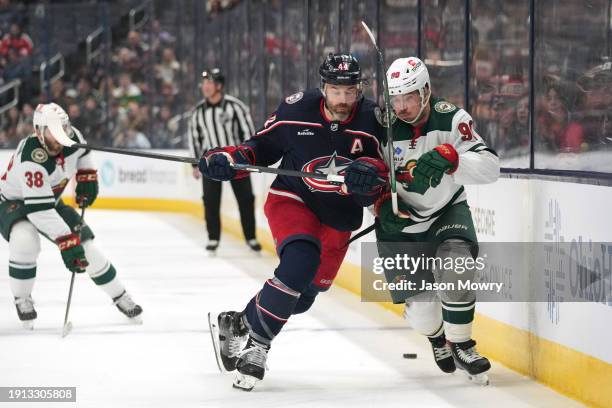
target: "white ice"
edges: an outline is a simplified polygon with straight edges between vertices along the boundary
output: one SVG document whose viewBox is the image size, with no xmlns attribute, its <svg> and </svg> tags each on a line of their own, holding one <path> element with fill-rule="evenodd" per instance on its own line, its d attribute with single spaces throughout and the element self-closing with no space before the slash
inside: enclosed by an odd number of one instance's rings
<svg viewBox="0 0 612 408">
<path fill-rule="evenodd" d="M 243 243 L 224 235 L 218 258 L 208 258 L 204 250 L 204 224 L 189 215 L 89 210 L 85 217 L 96 233 L 96 241 L 117 268 L 118 274 L 135 300 L 143 306 L 143 326 L 132 325 L 114 307 L 107 296 L 84 275 L 77 275 L 70 317 L 74 327 L 72 333 L 62 340 L 61 333 L 70 275 L 62 266 L 60 254 L 50 243 L 44 243 L 38 266 L 38 275 L 33 294 L 39 316 L 31 333 L 22 329 L 14 308 L 6 271 L 0 278 L 0 386 L 77 386 L 77 403 L 55 403 L 50 406 L 107 407 L 325 407 L 330 406 L 365 407 L 407 406 L 414 407 L 571 407 L 579 404 L 494 362 L 488 387 L 473 385 L 461 374 L 445 375 L 435 366 L 427 340 L 407 328 L 401 318 L 374 304 L 363 303 L 354 295 L 338 287 L 320 296 L 310 312 L 292 318 L 275 341 L 268 360 L 269 369 L 264 380 L 250 393 L 232 389 L 232 376 L 219 374 L 214 358 L 205 316 L 209 310 L 240 310 L 273 272 L 277 261 L 272 255 L 253 256 Z M 29 403 L 4 404 L 0 406 L 41 407 L 51 404 Z M 8 261 L 8 244 L 0 243 L 0 260 Z M 403 360 L 402 353 L 418 353 L 417 360 Z"/>
</svg>

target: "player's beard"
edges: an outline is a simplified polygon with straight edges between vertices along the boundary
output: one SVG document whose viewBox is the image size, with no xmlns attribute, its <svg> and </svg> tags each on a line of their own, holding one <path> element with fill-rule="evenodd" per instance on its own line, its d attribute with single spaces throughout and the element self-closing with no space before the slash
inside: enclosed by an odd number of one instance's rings
<svg viewBox="0 0 612 408">
<path fill-rule="evenodd" d="M 341 121 L 346 120 L 352 111 L 355 105 L 355 103 L 352 104 L 340 103 L 332 105 L 326 100 L 325 105 L 327 109 L 334 117 L 333 119 Z"/>
</svg>

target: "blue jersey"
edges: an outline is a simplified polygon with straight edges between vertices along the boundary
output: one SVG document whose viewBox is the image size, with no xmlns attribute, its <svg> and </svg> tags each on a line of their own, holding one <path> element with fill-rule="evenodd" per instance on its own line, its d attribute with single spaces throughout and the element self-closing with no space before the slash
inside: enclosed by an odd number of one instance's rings
<svg viewBox="0 0 612 408">
<path fill-rule="evenodd" d="M 364 156 L 382 159 L 381 140 L 384 130 L 377 119 L 377 106 L 373 101 L 363 98 L 359 101 L 349 118 L 344 121 L 329 121 L 324 112 L 324 99 L 319 89 L 312 89 L 289 96 L 267 120 L 262 128 L 244 144 L 252 148 L 255 156 L 255 164 L 268 166 L 282 159 L 279 168 L 319 173 L 343 175 L 346 168 L 354 159 Z M 353 231 L 361 226 L 364 206 L 370 205 L 372 198 L 364 196 L 352 195 L 343 192 L 340 185 L 317 179 L 293 177 L 278 175 L 272 184 L 272 190 L 283 192 L 287 192 L 289 196 L 297 197 L 325 224 L 342 231 Z"/>
</svg>

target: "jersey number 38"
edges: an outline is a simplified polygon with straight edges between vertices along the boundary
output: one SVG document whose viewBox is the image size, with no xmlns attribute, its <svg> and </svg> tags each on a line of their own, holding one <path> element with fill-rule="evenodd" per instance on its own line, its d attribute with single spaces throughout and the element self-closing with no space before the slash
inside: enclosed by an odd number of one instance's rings
<svg viewBox="0 0 612 408">
<path fill-rule="evenodd" d="M 29 171 L 25 173 L 26 181 L 27 186 L 31 188 L 32 187 L 42 187 L 43 185 L 43 175 L 42 173 L 38 171 L 33 173 Z"/>
</svg>

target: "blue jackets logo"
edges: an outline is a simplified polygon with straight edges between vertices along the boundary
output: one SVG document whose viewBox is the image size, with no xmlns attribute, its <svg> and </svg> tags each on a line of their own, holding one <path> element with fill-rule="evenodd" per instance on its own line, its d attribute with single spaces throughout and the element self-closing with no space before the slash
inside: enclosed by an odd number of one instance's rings
<svg viewBox="0 0 612 408">
<path fill-rule="evenodd" d="M 308 162 L 302 167 L 302 171 L 307 172 L 312 172 L 322 174 L 344 175 L 346 168 L 353 161 L 343 156 L 338 156 L 335 151 L 334 154 L 330 156 L 325 156 L 314 159 Z M 341 185 L 324 180 L 304 177 L 303 181 L 307 184 L 311 191 L 322 192 L 335 192 L 342 195 L 347 194 L 341 191 Z"/>
</svg>

